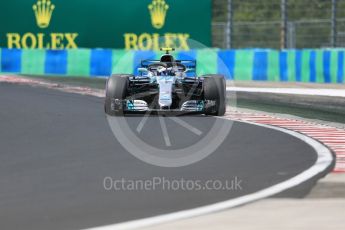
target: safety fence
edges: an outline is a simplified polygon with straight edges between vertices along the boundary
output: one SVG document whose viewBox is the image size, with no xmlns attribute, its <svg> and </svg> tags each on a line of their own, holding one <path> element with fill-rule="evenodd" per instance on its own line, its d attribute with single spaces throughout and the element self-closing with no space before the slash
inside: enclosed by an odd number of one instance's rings
<svg viewBox="0 0 345 230">
<path fill-rule="evenodd" d="M 224 74 L 228 79 L 241 80 L 278 81 L 301 82 L 332 83 L 343 83 L 345 79 L 345 49 L 337 49 L 285 50 L 281 51 L 268 49 L 251 49 L 229 50 L 207 49 L 198 49 L 200 50 L 180 51 L 174 52 L 177 59 L 189 60 L 194 59 L 198 61 L 197 70 L 198 75 L 215 73 Z M 136 73 L 142 59 L 158 59 L 162 52 L 146 51 L 132 51 L 100 49 L 72 49 L 68 50 L 14 49 L 0 49 L 0 72 L 5 73 L 27 74 L 38 75 L 57 75 L 91 77 L 109 76 L 113 73 Z"/>
</svg>

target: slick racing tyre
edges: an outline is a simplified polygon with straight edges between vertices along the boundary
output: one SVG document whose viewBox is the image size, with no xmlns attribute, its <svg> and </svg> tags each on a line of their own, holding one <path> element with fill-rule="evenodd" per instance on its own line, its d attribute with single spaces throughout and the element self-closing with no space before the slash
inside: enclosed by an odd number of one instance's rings
<svg viewBox="0 0 345 230">
<path fill-rule="evenodd" d="M 204 99 L 207 100 L 215 101 L 215 105 L 214 107 L 206 108 L 205 114 L 207 115 L 216 116 L 222 116 L 225 114 L 226 108 L 226 82 L 224 76 L 220 75 L 205 75 L 204 78 L 203 91 L 204 89 Z"/>
<path fill-rule="evenodd" d="M 107 80 L 106 87 L 106 94 L 104 107 L 105 111 L 105 113 L 111 116 L 121 116 L 123 115 L 123 111 L 122 109 L 116 110 L 112 110 L 111 106 L 112 106 L 111 102 L 117 99 L 121 102 L 126 98 L 127 94 L 127 90 L 129 82 L 129 77 L 132 75 L 124 75 L 114 74 Z"/>
</svg>

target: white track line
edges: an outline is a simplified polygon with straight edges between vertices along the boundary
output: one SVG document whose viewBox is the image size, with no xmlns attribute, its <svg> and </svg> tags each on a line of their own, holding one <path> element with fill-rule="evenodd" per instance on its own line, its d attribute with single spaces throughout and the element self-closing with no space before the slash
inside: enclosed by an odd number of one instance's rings
<svg viewBox="0 0 345 230">
<path fill-rule="evenodd" d="M 225 201 L 205 206 L 200 207 L 157 216 L 110 225 L 93 228 L 89 230 L 102 230 L 125 229 L 136 229 L 169 222 L 198 216 L 208 214 L 226 209 L 232 208 L 238 206 L 261 199 L 272 196 L 286 190 L 298 185 L 310 179 L 327 169 L 331 164 L 333 160 L 333 155 L 327 147 L 315 140 L 303 134 L 282 128 L 249 122 L 239 121 L 241 122 L 272 129 L 291 135 L 310 145 L 317 152 L 317 160 L 313 166 L 296 176 L 285 181 L 254 193 Z"/>
<path fill-rule="evenodd" d="M 345 97 L 345 90 L 341 89 L 321 89 L 301 88 L 261 88 L 241 87 L 226 87 L 227 91 L 245 92 L 264 93 L 284 94 L 305 95 L 320 96 L 341 97 Z"/>
</svg>

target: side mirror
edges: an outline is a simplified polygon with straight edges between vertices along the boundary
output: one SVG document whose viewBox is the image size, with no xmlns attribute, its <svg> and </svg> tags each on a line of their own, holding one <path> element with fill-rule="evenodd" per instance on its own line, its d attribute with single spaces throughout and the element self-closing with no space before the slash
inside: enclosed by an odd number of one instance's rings
<svg viewBox="0 0 345 230">
<path fill-rule="evenodd" d="M 148 70 L 145 68 L 138 68 L 138 72 L 143 73 L 148 73 Z"/>
<path fill-rule="evenodd" d="M 194 69 L 187 68 L 184 72 L 187 73 L 194 72 Z"/>
</svg>

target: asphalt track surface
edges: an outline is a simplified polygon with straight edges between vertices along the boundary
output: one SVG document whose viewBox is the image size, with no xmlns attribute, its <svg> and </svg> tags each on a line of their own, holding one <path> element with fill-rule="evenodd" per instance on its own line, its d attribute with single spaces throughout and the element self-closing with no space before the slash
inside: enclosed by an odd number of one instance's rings
<svg viewBox="0 0 345 230">
<path fill-rule="evenodd" d="M 312 166 L 316 160 L 316 154 L 312 148 L 300 140 L 281 132 L 253 125 L 235 122 L 225 142 L 211 155 L 199 162 L 188 166 L 175 168 L 166 168 L 150 165 L 139 160 L 127 152 L 115 138 L 111 131 L 103 111 L 103 99 L 34 87 L 0 83 L 0 229 L 78 229 L 122 222 L 201 206 L 249 194 L 288 179 Z M 106 176 L 116 179 L 150 180 L 154 177 L 164 177 L 169 180 L 180 178 L 204 181 L 212 179 L 224 181 L 237 177 L 242 180 L 241 189 L 236 191 L 222 190 L 218 191 L 212 190 L 193 191 L 177 190 L 126 191 L 104 190 L 103 181 Z M 299 197 L 305 195 L 317 178 L 311 180 L 279 196 Z M 156 127 L 156 117 L 150 117 L 142 134 L 149 141 L 156 135 L 160 135 Z M 216 118 L 192 117 L 195 126 L 203 130 L 212 124 Z M 172 142 L 177 142 L 186 146 L 185 139 L 193 139 L 191 133 L 187 130 L 180 129 Z M 129 117 L 128 122 L 133 124 L 139 122 L 140 117 Z M 167 121 L 167 127 L 175 127 Z M 181 117 L 187 121 L 190 117 Z M 232 122 L 227 119 L 222 122 Z"/>
</svg>

